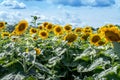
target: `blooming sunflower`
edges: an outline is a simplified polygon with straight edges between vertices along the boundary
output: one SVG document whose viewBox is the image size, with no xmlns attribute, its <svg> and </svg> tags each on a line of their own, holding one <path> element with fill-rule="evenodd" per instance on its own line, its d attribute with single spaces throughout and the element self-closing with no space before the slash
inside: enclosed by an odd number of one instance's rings
<svg viewBox="0 0 120 80">
<path fill-rule="evenodd" d="M 64 38 L 65 41 L 68 41 L 68 45 L 69 44 L 75 41 L 77 38 L 78 37 L 77 34 L 73 33 L 68 33 Z"/>
<path fill-rule="evenodd" d="M 39 32 L 39 36 L 43 39 L 49 38 L 48 37 L 48 32 L 45 30 L 43 30 Z"/>
<path fill-rule="evenodd" d="M 90 37 L 90 44 L 92 44 L 96 45 L 97 42 L 101 40 L 101 38 L 99 34 L 92 34 Z"/>
<path fill-rule="evenodd" d="M 47 22 L 45 22 L 42 24 L 45 29 L 46 27 L 49 23 Z"/>
<path fill-rule="evenodd" d="M 41 25 L 39 25 L 38 28 L 39 30 L 43 30 L 45 28 Z"/>
<path fill-rule="evenodd" d="M 35 28 L 30 28 L 29 32 L 30 32 L 31 35 L 37 33 L 39 31 Z"/>
<path fill-rule="evenodd" d="M 59 35 L 61 35 L 63 32 L 63 28 L 61 26 L 57 25 L 54 27 L 54 34 Z"/>
<path fill-rule="evenodd" d="M 15 27 L 15 31 L 17 35 L 19 35 L 23 34 L 28 27 L 28 22 L 25 20 L 21 20 L 17 26 Z"/>
<path fill-rule="evenodd" d="M 0 22 L 0 29 L 6 28 L 5 27 L 5 22 Z"/>
<path fill-rule="evenodd" d="M 36 54 L 39 55 L 40 55 L 41 51 L 39 48 L 35 48 Z"/>
<path fill-rule="evenodd" d="M 73 31 L 72 30 L 72 26 L 69 24 L 68 24 L 64 26 L 64 31 L 69 32 Z"/>
<path fill-rule="evenodd" d="M 96 46 L 101 46 L 106 44 L 106 41 L 99 40 L 96 44 Z"/>
<path fill-rule="evenodd" d="M 105 39 L 106 37 L 107 41 L 112 41 L 119 42 L 120 40 L 120 30 L 114 27 L 110 27 L 112 28 L 106 28 L 104 31 Z"/>
<path fill-rule="evenodd" d="M 86 34 L 90 35 L 92 33 L 92 29 L 88 29 L 84 28 L 83 31 L 84 34 Z"/>
<path fill-rule="evenodd" d="M 46 30 L 50 32 L 50 30 L 51 32 L 53 28 L 53 24 L 49 23 L 50 24 L 46 25 Z"/>
<path fill-rule="evenodd" d="M 79 39 L 86 41 L 88 39 L 89 35 L 87 34 L 82 34 L 81 38 Z"/>
<path fill-rule="evenodd" d="M 1 36 L 3 37 L 1 38 L 9 37 L 10 35 L 10 33 L 8 32 L 2 32 Z"/>
<path fill-rule="evenodd" d="M 78 34 L 82 32 L 82 28 L 78 27 L 79 28 L 75 28 L 74 32 Z"/>
</svg>

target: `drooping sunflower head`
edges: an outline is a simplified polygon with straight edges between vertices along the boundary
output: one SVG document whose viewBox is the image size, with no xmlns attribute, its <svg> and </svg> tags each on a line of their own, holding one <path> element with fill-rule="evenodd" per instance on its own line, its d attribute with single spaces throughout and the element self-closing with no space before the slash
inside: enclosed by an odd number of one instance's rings
<svg viewBox="0 0 120 80">
<path fill-rule="evenodd" d="M 0 22 L 0 29 L 6 28 L 5 27 L 5 22 Z"/>
<path fill-rule="evenodd" d="M 81 34 L 82 32 L 82 28 L 78 27 L 79 28 L 75 28 L 74 32 L 78 34 Z"/>
<path fill-rule="evenodd" d="M 23 34 L 28 27 L 28 22 L 25 20 L 21 20 L 15 28 L 15 31 L 17 35 L 19 35 Z"/>
<path fill-rule="evenodd" d="M 72 26 L 69 24 L 68 24 L 64 26 L 64 31 L 69 32 L 73 31 L 72 30 Z"/>
<path fill-rule="evenodd" d="M 106 28 L 106 30 L 104 30 L 104 34 L 106 39 L 108 40 L 106 41 L 112 41 L 119 42 L 120 40 L 120 30 L 116 28 L 112 27 L 110 28 Z"/>
<path fill-rule="evenodd" d="M 77 34 L 73 33 L 68 33 L 64 38 L 64 40 L 68 42 L 68 44 L 69 44 L 75 41 L 77 38 L 78 37 Z"/>
<path fill-rule="evenodd" d="M 37 33 L 39 31 L 35 28 L 30 28 L 29 32 L 30 32 L 31 35 Z"/>
<path fill-rule="evenodd" d="M 36 51 L 36 55 L 40 55 L 41 51 L 39 48 L 35 48 L 34 50 Z"/>
<path fill-rule="evenodd" d="M 46 27 L 49 23 L 47 22 L 45 22 L 42 24 L 45 29 Z"/>
<path fill-rule="evenodd" d="M 94 44 L 95 45 L 99 40 L 100 42 L 101 38 L 99 34 L 92 34 L 90 37 L 90 44 Z"/>
<path fill-rule="evenodd" d="M 45 30 L 43 30 L 39 32 L 39 34 L 40 38 L 44 39 L 48 38 L 48 32 Z"/>
<path fill-rule="evenodd" d="M 63 32 L 63 28 L 61 26 L 57 25 L 54 27 L 54 34 L 57 35 L 61 35 Z"/>
<path fill-rule="evenodd" d="M 8 32 L 2 32 L 1 36 L 3 37 L 1 38 L 9 37 L 10 35 L 10 33 Z"/>
<path fill-rule="evenodd" d="M 53 28 L 53 24 L 49 23 L 50 24 L 46 25 L 46 30 L 50 32 L 50 30 L 51 32 Z"/>
</svg>

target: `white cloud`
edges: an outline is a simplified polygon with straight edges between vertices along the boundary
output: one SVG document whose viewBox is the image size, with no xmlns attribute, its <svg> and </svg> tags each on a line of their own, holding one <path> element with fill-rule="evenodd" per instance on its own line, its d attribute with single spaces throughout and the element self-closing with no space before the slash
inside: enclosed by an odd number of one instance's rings
<svg viewBox="0 0 120 80">
<path fill-rule="evenodd" d="M 20 12 L 12 12 L 8 13 L 7 11 L 1 11 L 0 14 L 0 21 L 5 21 L 9 23 L 9 24 L 13 24 L 17 22 L 22 19 L 23 19 L 23 18 Z"/>
<path fill-rule="evenodd" d="M 26 5 L 24 3 L 20 2 L 19 2 L 16 0 L 3 0 L 0 4 L 0 5 L 10 7 L 8 8 L 18 9 L 22 9 L 26 8 Z"/>
<path fill-rule="evenodd" d="M 99 7 L 106 7 L 111 6 L 115 4 L 115 0 L 47 0 L 47 2 L 55 4 L 60 4 L 65 5 L 78 7 L 79 6 L 86 6 Z"/>
</svg>

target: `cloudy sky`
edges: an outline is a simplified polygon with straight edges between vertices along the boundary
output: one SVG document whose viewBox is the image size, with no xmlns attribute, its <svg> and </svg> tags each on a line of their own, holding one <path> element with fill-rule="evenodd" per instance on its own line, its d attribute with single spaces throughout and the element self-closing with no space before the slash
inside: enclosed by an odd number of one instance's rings
<svg viewBox="0 0 120 80">
<path fill-rule="evenodd" d="M 72 24 L 74 28 L 75 27 L 78 26 L 82 27 L 87 25 L 95 27 L 99 27 L 103 25 L 111 23 L 114 24 L 120 24 L 120 0 L 0 0 L 0 21 L 5 21 L 9 23 L 10 24 L 18 22 L 20 20 L 25 19 L 29 21 L 30 22 L 32 18 L 31 19 L 32 14 L 33 16 L 36 15 L 40 17 L 40 22 L 48 21 L 53 23 L 58 24 L 64 25 L 68 23 Z"/>
</svg>

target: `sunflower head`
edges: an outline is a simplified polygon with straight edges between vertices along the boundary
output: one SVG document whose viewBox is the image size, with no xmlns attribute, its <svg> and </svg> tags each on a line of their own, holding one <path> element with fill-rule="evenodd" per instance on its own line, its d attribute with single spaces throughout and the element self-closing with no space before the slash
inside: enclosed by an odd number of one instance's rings
<svg viewBox="0 0 120 80">
<path fill-rule="evenodd" d="M 28 22 L 25 20 L 21 20 L 15 28 L 15 31 L 17 35 L 19 35 L 23 34 L 28 27 Z"/>
<path fill-rule="evenodd" d="M 39 30 L 43 30 L 44 28 L 44 26 L 43 25 L 39 25 L 38 28 Z"/>
<path fill-rule="evenodd" d="M 30 28 L 30 31 L 29 31 L 31 35 L 37 33 L 39 31 L 35 28 Z"/>
<path fill-rule="evenodd" d="M 112 41 L 119 42 L 120 40 L 120 30 L 116 29 L 118 28 L 112 27 L 110 28 L 106 28 L 104 31 L 105 39 L 106 37 L 107 41 Z"/>
<path fill-rule="evenodd" d="M 42 24 L 45 29 L 46 27 L 49 23 L 47 22 L 45 22 Z"/>
<path fill-rule="evenodd" d="M 43 30 L 39 32 L 39 34 L 40 38 L 44 39 L 48 38 L 48 32 L 45 30 Z"/>
<path fill-rule="evenodd" d="M 1 38 L 9 37 L 10 35 L 10 33 L 8 32 L 2 32 L 1 36 L 3 37 Z"/>
<path fill-rule="evenodd" d="M 41 51 L 39 48 L 35 48 L 34 50 L 35 50 L 37 55 L 40 55 Z"/>
<path fill-rule="evenodd" d="M 39 37 L 35 36 L 34 35 L 33 40 L 37 40 L 38 38 Z"/>
<path fill-rule="evenodd" d="M 57 25 L 54 27 L 54 34 L 59 35 L 61 35 L 63 32 L 63 28 L 61 26 Z"/>
<path fill-rule="evenodd" d="M 106 41 L 100 40 L 96 43 L 96 46 L 102 46 L 106 44 Z"/>
<path fill-rule="evenodd" d="M 82 28 L 78 27 L 79 28 L 75 28 L 74 32 L 78 34 L 81 34 L 82 30 Z"/>
<path fill-rule="evenodd" d="M 69 32 L 73 31 L 72 30 L 72 26 L 69 24 L 68 24 L 64 26 L 64 31 Z"/>
<path fill-rule="evenodd" d="M 68 42 L 68 44 L 69 44 L 75 41 L 77 38 L 78 37 L 77 34 L 73 33 L 68 33 L 64 38 L 64 40 Z"/>
<path fill-rule="evenodd" d="M 0 22 L 0 29 L 6 28 L 5 27 L 5 22 Z"/>
<path fill-rule="evenodd" d="M 81 38 L 79 39 L 86 41 L 88 39 L 89 35 L 87 34 L 82 34 Z"/>
<path fill-rule="evenodd" d="M 50 30 L 51 32 L 53 28 L 53 24 L 49 23 L 50 24 L 46 25 L 46 30 L 50 32 Z"/>
<path fill-rule="evenodd" d="M 90 37 L 90 44 L 94 44 L 95 45 L 99 40 L 100 42 L 101 38 L 99 34 L 92 34 Z"/>
</svg>

